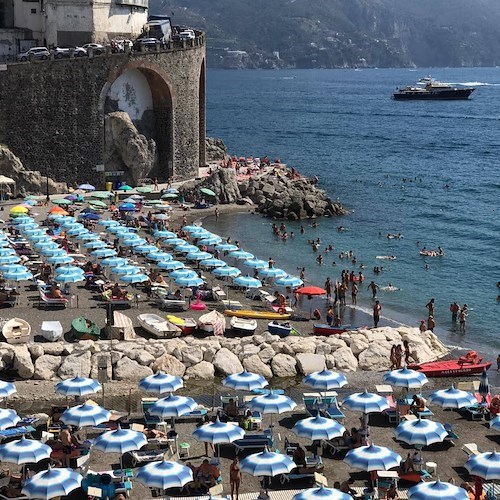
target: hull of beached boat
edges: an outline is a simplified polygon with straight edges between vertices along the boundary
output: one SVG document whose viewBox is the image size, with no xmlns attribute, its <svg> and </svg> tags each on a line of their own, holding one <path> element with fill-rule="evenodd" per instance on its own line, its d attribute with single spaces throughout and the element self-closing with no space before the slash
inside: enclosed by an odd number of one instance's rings
<svg viewBox="0 0 500 500">
<path fill-rule="evenodd" d="M 341 326 L 330 326 L 327 324 L 313 324 L 313 334 L 320 336 L 327 336 L 341 334 L 349 331 L 347 327 Z"/>
<path fill-rule="evenodd" d="M 423 373 L 428 377 L 455 377 L 479 374 L 491 367 L 492 362 L 468 363 L 461 363 L 457 360 L 449 360 L 445 361 L 437 361 L 419 364 L 420 365 L 411 365 L 407 367 Z"/>
<path fill-rule="evenodd" d="M 268 332 L 273 335 L 277 335 L 281 337 L 282 338 L 286 337 L 291 334 L 292 328 L 293 327 L 288 327 L 283 325 L 271 323 L 268 323 Z"/>
<path fill-rule="evenodd" d="M 18 318 L 12 318 L 5 323 L 2 329 L 2 333 L 6 340 L 10 344 L 21 344 L 29 342 L 31 334 L 31 327 L 28 322 L 22 319 Z"/>
<path fill-rule="evenodd" d="M 223 335 L 226 328 L 226 321 L 224 316 L 216 311 L 211 311 L 211 312 L 201 316 L 198 320 L 198 328 L 203 331 L 217 335 Z"/>
<path fill-rule="evenodd" d="M 283 320 L 289 319 L 291 316 L 291 314 L 284 314 L 268 311 L 263 311 L 241 310 L 225 310 L 224 313 L 226 316 L 243 318 L 258 319 Z"/>
<path fill-rule="evenodd" d="M 181 328 L 177 326 L 155 314 L 142 314 L 137 317 L 139 323 L 142 328 L 154 336 L 160 338 L 170 338 L 180 336 L 181 332 Z"/>
<path fill-rule="evenodd" d="M 232 330 L 246 335 L 252 335 L 257 328 L 257 321 L 254 319 L 247 319 L 235 317 L 231 317 L 230 324 Z"/>
<path fill-rule="evenodd" d="M 41 335 L 47 340 L 53 342 L 57 340 L 62 337 L 63 331 L 63 327 L 59 321 L 43 321 L 41 327 Z"/>
<path fill-rule="evenodd" d="M 174 315 L 167 315 L 166 317 L 168 321 L 179 327 L 181 330 L 183 335 L 188 335 L 193 333 L 197 328 L 197 321 L 192 318 L 181 318 Z"/>
<path fill-rule="evenodd" d="M 100 337 L 100 330 L 99 326 L 95 323 L 88 320 L 82 316 L 73 320 L 71 324 L 71 332 L 74 337 L 80 340 L 98 340 Z"/>
</svg>

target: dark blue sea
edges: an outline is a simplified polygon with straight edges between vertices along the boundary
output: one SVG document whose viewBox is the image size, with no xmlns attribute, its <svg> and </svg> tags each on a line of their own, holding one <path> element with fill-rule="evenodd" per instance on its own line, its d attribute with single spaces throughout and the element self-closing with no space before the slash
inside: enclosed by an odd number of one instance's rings
<svg viewBox="0 0 500 500">
<path fill-rule="evenodd" d="M 360 311 L 370 311 L 372 304 L 366 285 L 373 279 L 382 287 L 390 283 L 402 290 L 396 292 L 378 291 L 385 323 L 418 325 L 420 319 L 427 318 L 425 305 L 433 296 L 436 301 L 436 333 L 450 345 L 479 348 L 486 353 L 500 351 L 500 305 L 496 283 L 500 278 L 500 68 L 482 69 L 453 69 L 413 70 L 398 69 L 271 71 L 209 71 L 207 78 L 207 135 L 223 138 L 233 155 L 277 157 L 307 175 L 318 175 L 320 186 L 349 209 L 349 215 L 333 219 L 322 219 L 315 230 L 305 221 L 306 233 L 301 237 L 298 223 L 287 223 L 288 229 L 295 232 L 295 239 L 284 242 L 273 236 L 269 220 L 251 214 L 231 215 L 217 222 L 207 220 L 206 224 L 219 233 L 241 241 L 244 248 L 265 259 L 272 256 L 279 266 L 296 275 L 298 266 L 305 266 L 307 281 L 322 286 L 327 276 L 338 278 L 342 269 L 357 270 L 362 262 L 366 279 L 357 312 L 347 307 L 344 321 L 354 326 L 367 323 L 367 317 Z M 472 85 L 477 88 L 469 101 L 397 102 L 390 98 L 396 87 L 414 83 L 420 78 L 429 74 L 441 81 Z M 452 323 L 449 308 L 452 301 L 469 304 L 469 314 L 466 333 L 462 335 Z M 307 240 L 318 237 L 326 245 L 332 243 L 336 251 L 324 255 L 324 266 L 318 266 Z M 440 258 L 423 258 L 418 250 L 425 245 L 429 248 L 443 247 L 446 255 Z M 356 254 L 357 266 L 339 260 L 338 253 L 351 250 Z M 397 261 L 376 260 L 376 255 L 396 255 Z M 402 240 L 387 240 L 386 233 L 402 233 Z M 381 274 L 375 275 L 372 268 L 377 265 L 384 268 Z M 342 234 L 335 230 L 340 224 L 348 228 Z"/>
</svg>

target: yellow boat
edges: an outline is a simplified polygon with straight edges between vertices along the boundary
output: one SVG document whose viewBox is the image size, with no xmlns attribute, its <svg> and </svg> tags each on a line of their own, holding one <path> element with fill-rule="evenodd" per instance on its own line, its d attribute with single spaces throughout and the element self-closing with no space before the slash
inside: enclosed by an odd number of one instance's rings
<svg viewBox="0 0 500 500">
<path fill-rule="evenodd" d="M 242 318 L 264 319 L 275 320 L 285 320 L 290 318 L 292 314 L 283 314 L 275 312 L 269 311 L 263 311 L 241 310 L 225 310 L 224 315 L 228 316 L 232 316 Z"/>
<path fill-rule="evenodd" d="M 168 314 L 166 317 L 168 321 L 181 328 L 184 335 L 191 334 L 197 327 L 197 322 L 192 318 L 183 318 L 173 315 Z"/>
</svg>

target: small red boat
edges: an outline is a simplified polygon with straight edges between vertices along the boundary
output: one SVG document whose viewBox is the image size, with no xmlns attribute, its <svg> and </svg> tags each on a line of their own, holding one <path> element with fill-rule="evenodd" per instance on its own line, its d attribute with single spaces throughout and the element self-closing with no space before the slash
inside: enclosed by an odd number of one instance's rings
<svg viewBox="0 0 500 500">
<path fill-rule="evenodd" d="M 313 334 L 321 336 L 328 336 L 337 334 L 341 334 L 350 330 L 345 326 L 331 326 L 327 324 L 313 324 Z"/>
<path fill-rule="evenodd" d="M 466 355 L 461 357 L 457 360 L 441 360 L 413 365 L 407 367 L 423 373 L 428 377 L 452 377 L 468 375 L 479 374 L 485 370 L 489 369 L 492 364 L 491 362 L 483 362 L 483 358 L 478 357 L 478 353 L 475 351 L 469 351 Z"/>
</svg>

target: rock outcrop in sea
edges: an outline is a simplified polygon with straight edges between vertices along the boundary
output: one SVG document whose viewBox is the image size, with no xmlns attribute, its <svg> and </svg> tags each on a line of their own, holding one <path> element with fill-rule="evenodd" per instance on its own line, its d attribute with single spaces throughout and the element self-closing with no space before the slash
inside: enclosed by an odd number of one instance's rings
<svg viewBox="0 0 500 500">
<path fill-rule="evenodd" d="M 164 340 L 137 338 L 132 342 L 86 340 L 75 343 L 58 342 L 16 345 L 2 344 L 0 348 L 0 371 L 14 370 L 21 379 L 56 380 L 77 376 L 98 378 L 98 367 L 105 365 L 110 380 L 134 382 L 159 370 L 188 379 L 207 379 L 239 372 L 244 369 L 261 374 L 269 379 L 273 377 L 282 378 L 308 374 L 326 368 L 345 372 L 364 371 L 387 371 L 390 367 L 390 347 L 408 340 L 414 362 L 424 362 L 444 356 L 449 351 L 431 331 L 420 333 L 418 329 L 405 327 L 393 328 L 384 327 L 370 330 L 362 329 L 328 337 L 310 337 L 292 336 L 284 338 L 268 333 L 241 338 L 211 337 L 200 339 L 191 336 Z"/>
</svg>

